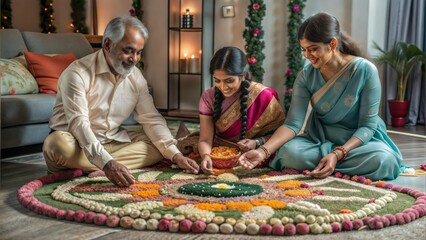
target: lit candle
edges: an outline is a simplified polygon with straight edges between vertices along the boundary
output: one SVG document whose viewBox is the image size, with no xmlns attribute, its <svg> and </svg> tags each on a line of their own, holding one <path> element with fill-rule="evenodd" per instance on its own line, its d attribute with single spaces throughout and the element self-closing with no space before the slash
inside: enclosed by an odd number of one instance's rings
<svg viewBox="0 0 426 240">
<path fill-rule="evenodd" d="M 194 54 L 192 54 L 191 58 L 189 60 L 189 73 L 199 73 L 199 58 L 195 58 Z"/>
</svg>

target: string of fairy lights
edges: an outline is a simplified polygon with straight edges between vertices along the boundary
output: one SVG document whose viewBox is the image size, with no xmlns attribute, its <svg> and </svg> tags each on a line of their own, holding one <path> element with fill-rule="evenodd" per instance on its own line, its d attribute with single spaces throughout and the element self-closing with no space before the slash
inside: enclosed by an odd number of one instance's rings
<svg viewBox="0 0 426 240">
<path fill-rule="evenodd" d="M 40 0 L 41 9 L 40 10 L 40 26 L 42 30 L 43 33 L 48 33 L 48 34 L 56 32 L 56 28 L 54 24 L 54 20 L 53 11 L 54 13 L 53 6 L 53 0 Z"/>
</svg>

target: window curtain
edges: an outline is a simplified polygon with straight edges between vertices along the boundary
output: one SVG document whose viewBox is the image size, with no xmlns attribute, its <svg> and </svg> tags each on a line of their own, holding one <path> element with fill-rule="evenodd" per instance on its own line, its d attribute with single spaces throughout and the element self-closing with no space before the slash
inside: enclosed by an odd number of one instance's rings
<svg viewBox="0 0 426 240">
<path fill-rule="evenodd" d="M 397 40 L 414 44 L 424 51 L 426 48 L 426 38 L 425 34 L 426 21 L 425 17 L 426 7 L 425 0 L 390 0 L 389 4 L 387 34 L 387 41 L 385 47 L 387 49 L 391 47 Z M 407 121 L 407 125 L 425 124 L 426 102 L 426 76 L 422 75 L 420 66 L 414 69 L 407 86 L 406 98 L 410 101 L 410 107 Z M 387 100 L 396 98 L 396 75 L 390 67 L 384 66 L 384 99 L 386 100 L 382 106 L 383 117 L 386 123 L 390 124 L 390 115 Z"/>
</svg>

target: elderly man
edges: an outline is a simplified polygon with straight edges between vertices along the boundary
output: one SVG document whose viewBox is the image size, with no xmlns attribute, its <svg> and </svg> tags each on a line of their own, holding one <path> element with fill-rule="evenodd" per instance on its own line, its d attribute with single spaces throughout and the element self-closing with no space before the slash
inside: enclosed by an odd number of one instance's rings
<svg viewBox="0 0 426 240">
<path fill-rule="evenodd" d="M 49 125 L 53 132 L 44 141 L 43 151 L 48 171 L 53 172 L 59 171 L 69 168 L 79 168 L 87 173 L 102 170 L 108 179 L 117 186 L 127 187 L 135 182 L 134 178 L 128 170 L 151 165 L 160 161 L 163 157 L 169 159 L 187 172 L 198 173 L 199 167 L 195 161 L 183 156 L 176 146 L 176 141 L 171 134 L 164 119 L 154 106 L 152 98 L 148 91 L 147 82 L 135 64 L 140 60 L 142 51 L 148 36 L 148 32 L 144 24 L 134 17 L 117 17 L 109 22 L 104 33 L 101 50 L 73 62 L 62 74 L 59 80 L 56 102 Z M 120 127 L 133 111 L 135 115 L 135 120 L 143 126 L 144 133 L 129 131 Z"/>
</svg>

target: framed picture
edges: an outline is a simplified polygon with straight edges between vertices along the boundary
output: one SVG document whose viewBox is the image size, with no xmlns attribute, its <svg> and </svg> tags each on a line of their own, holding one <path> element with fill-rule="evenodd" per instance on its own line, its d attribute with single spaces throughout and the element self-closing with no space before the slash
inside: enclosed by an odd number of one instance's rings
<svg viewBox="0 0 426 240">
<path fill-rule="evenodd" d="M 235 6 L 223 6 L 222 9 L 222 14 L 224 18 L 234 17 L 235 16 L 234 7 Z"/>
</svg>

